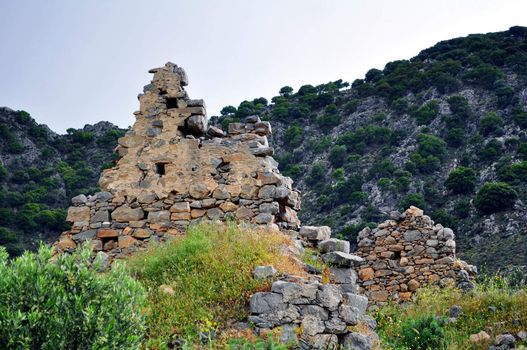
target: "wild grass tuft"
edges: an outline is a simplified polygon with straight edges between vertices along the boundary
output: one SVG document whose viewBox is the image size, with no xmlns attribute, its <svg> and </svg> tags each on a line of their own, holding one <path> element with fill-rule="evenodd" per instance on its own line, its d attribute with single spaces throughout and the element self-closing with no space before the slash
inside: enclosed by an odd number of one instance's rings
<svg viewBox="0 0 527 350">
<path fill-rule="evenodd" d="M 250 295 L 256 291 L 265 288 L 265 282 L 254 280 L 252 273 L 255 266 L 269 264 L 275 266 L 280 272 L 297 273 L 302 270 L 294 260 L 285 259 L 281 254 L 285 246 L 290 243 L 288 237 L 280 233 L 240 229 L 233 225 L 198 225 L 190 228 L 186 235 L 164 244 L 154 246 L 142 253 L 135 255 L 128 260 L 127 264 L 131 274 L 147 288 L 150 307 L 148 320 L 149 348 L 160 349 L 166 348 L 176 338 L 188 340 L 192 343 L 202 336 L 222 329 L 228 320 L 242 320 L 246 315 L 246 303 Z"/>
<path fill-rule="evenodd" d="M 501 333 L 512 333 L 524 330 L 527 325 L 527 287 L 512 287 L 505 278 L 493 277 L 479 282 L 474 290 L 468 293 L 464 293 L 454 287 L 445 289 L 431 288 L 423 289 L 418 292 L 414 304 L 406 305 L 391 305 L 380 308 L 375 314 L 378 324 L 378 331 L 386 349 L 408 349 L 404 346 L 405 328 L 414 321 L 423 319 L 430 315 L 439 319 L 446 319 L 448 311 L 454 305 L 460 306 L 463 310 L 461 316 L 454 322 L 443 325 L 443 344 L 432 349 L 465 350 L 474 350 L 482 348 L 482 344 L 472 344 L 469 339 L 470 335 L 485 330 L 492 338 Z"/>
</svg>

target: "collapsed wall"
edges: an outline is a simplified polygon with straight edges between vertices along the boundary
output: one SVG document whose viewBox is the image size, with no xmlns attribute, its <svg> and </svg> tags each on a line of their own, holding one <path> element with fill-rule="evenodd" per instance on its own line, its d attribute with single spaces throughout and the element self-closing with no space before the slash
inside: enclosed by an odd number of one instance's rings
<svg viewBox="0 0 527 350">
<path fill-rule="evenodd" d="M 284 229 L 296 229 L 300 225 L 296 212 L 300 207 L 300 193 L 292 188 L 292 180 L 279 174 L 277 162 L 272 158 L 273 150 L 268 144 L 267 137 L 271 132 L 271 125 L 256 116 L 247 117 L 244 123 L 230 123 L 227 133 L 213 126 L 208 126 L 204 101 L 189 98 L 184 88 L 189 82 L 183 69 L 172 63 L 167 63 L 164 67 L 152 69 L 153 79 L 139 96 L 140 110 L 135 113 L 136 121 L 131 130 L 119 140 L 116 150 L 120 158 L 114 167 L 103 171 L 99 183 L 102 192 L 89 196 L 80 195 L 74 198 L 66 220 L 73 224 L 71 230 L 63 234 L 57 244 L 58 249 L 71 249 L 83 241 L 92 240 L 96 250 L 109 252 L 116 257 L 142 247 L 150 240 L 163 240 L 178 233 L 192 222 L 233 219 L 231 220 Z"/>
<path fill-rule="evenodd" d="M 373 230 L 366 228 L 361 231 L 358 236 L 358 250 L 354 253 L 364 259 L 360 265 L 358 273 L 358 283 L 360 287 L 360 292 L 364 294 L 374 303 L 381 304 L 390 300 L 401 301 L 408 301 L 419 287 L 426 285 L 438 285 L 443 286 L 454 284 L 463 289 L 472 289 L 471 276 L 476 273 L 476 268 L 456 258 L 456 249 L 455 236 L 452 230 L 439 224 L 434 224 L 430 217 L 423 214 L 423 211 L 415 207 L 411 207 L 401 215 L 395 215 L 394 219 L 386 221 Z"/>
</svg>

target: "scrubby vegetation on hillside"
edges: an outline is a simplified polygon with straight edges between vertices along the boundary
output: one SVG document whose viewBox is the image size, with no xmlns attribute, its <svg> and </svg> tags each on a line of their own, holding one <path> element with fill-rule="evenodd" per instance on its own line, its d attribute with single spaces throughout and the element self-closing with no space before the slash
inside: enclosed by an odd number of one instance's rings
<svg viewBox="0 0 527 350">
<path fill-rule="evenodd" d="M 86 126 L 83 130 L 68 129 L 66 135 L 56 135 L 45 126 L 37 124 L 33 118 L 25 111 L 14 112 L 7 109 L 0 109 L 0 245 L 5 246 L 11 255 L 19 255 L 26 249 L 35 249 L 37 241 L 54 239 L 68 227 L 65 221 L 67 208 L 71 197 L 81 193 L 89 194 L 98 191 L 97 180 L 102 169 L 112 165 L 112 150 L 125 131 L 107 123 L 100 123 L 94 126 Z"/>
<path fill-rule="evenodd" d="M 458 249 L 464 258 L 479 265 L 486 264 L 493 270 L 504 266 L 499 259 L 478 252 L 490 249 L 499 241 L 515 236 L 526 248 L 527 240 L 521 219 L 525 216 L 527 135 L 527 27 L 513 27 L 504 32 L 472 35 L 441 42 L 410 59 L 390 62 L 382 69 L 370 69 L 363 79 L 356 79 L 350 84 L 340 80 L 318 85 L 305 85 L 296 90 L 288 86 L 283 87 L 270 101 L 260 98 L 224 108 L 217 122 L 225 125 L 253 114 L 272 122 L 274 135 L 271 140 L 282 172 L 292 177 L 303 194 L 303 210 L 300 215 L 303 223 L 329 224 L 339 236 L 349 238 L 354 244 L 357 231 L 370 223 L 384 220 L 390 211 L 414 204 L 432 213 L 433 219 L 452 227 L 458 235 Z M 510 258 L 509 264 L 527 265 L 525 248 Z"/>
</svg>

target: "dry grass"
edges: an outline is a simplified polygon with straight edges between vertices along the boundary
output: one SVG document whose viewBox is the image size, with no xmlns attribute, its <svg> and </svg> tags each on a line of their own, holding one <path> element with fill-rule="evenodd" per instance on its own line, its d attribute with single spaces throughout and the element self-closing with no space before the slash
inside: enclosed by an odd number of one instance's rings
<svg viewBox="0 0 527 350">
<path fill-rule="evenodd" d="M 246 303 L 251 294 L 266 287 L 266 283 L 253 279 L 252 272 L 256 265 L 273 265 L 281 273 L 298 275 L 304 273 L 298 260 L 283 253 L 291 243 L 290 238 L 278 232 L 246 229 L 240 229 L 233 225 L 198 225 L 190 228 L 185 236 L 179 237 L 168 243 L 154 246 L 145 251 L 130 258 L 127 263 L 130 273 L 147 288 L 149 296 L 149 348 L 166 349 L 174 338 L 189 339 L 192 343 L 200 333 L 221 332 L 229 320 L 246 318 Z"/>
<path fill-rule="evenodd" d="M 379 325 L 379 332 L 386 348 L 391 349 L 405 349 L 397 345 L 401 335 L 401 325 L 409 320 L 415 320 L 427 315 L 446 316 L 449 309 L 454 305 L 460 306 L 463 312 L 456 322 L 445 325 L 444 348 L 450 350 L 471 350 L 482 349 L 482 344 L 472 344 L 469 339 L 470 335 L 484 330 L 493 337 L 502 333 L 514 333 L 527 328 L 527 288 L 513 288 L 508 286 L 507 282 L 499 278 L 493 278 L 477 285 L 475 290 L 466 294 L 455 288 L 440 289 L 436 288 L 429 288 L 419 291 L 414 304 L 406 306 L 398 305 L 392 305 L 379 309 L 376 315 Z M 489 306 L 495 307 L 496 311 L 489 310 Z"/>
</svg>

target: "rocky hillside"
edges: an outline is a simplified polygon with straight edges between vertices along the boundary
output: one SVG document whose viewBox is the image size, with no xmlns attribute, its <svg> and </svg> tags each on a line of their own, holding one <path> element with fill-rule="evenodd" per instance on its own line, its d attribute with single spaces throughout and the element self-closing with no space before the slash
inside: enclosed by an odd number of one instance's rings
<svg viewBox="0 0 527 350">
<path fill-rule="evenodd" d="M 273 123 L 273 134 L 270 141 L 275 148 L 282 172 L 294 178 L 303 195 L 302 221 L 307 224 L 328 224 L 340 238 L 347 238 L 354 244 L 359 230 L 384 220 L 393 211 L 415 205 L 431 213 L 434 220 L 456 229 L 459 255 L 470 262 L 493 270 L 511 265 L 527 265 L 526 193 L 527 165 L 527 27 L 512 27 L 506 32 L 473 35 L 441 42 L 410 59 L 390 62 L 382 69 L 370 69 L 363 78 L 349 83 L 340 80 L 316 86 L 305 85 L 296 90 L 285 85 L 271 101 L 261 98 L 242 102 L 238 107 L 228 106 L 212 121 L 224 126 L 255 114 Z M 0 116 L 0 244 L 7 245 L 13 254 L 41 239 L 56 238 L 62 230 L 68 199 L 79 193 L 89 193 L 95 191 L 100 170 L 110 164 L 116 140 L 125 131 L 105 122 L 79 130 L 69 129 L 67 135 L 57 135 L 44 126 L 36 124 L 26 112 L 1 108 Z"/>
<path fill-rule="evenodd" d="M 504 32 L 472 35 L 441 42 L 410 59 L 390 62 L 382 69 L 370 69 L 363 79 L 357 79 L 350 84 L 340 80 L 317 86 L 305 85 L 296 90 L 285 85 L 269 103 L 265 98 L 243 101 L 238 107 L 226 106 L 215 122 L 224 126 L 254 114 L 272 122 L 273 134 L 271 141 L 282 171 L 293 178 L 303 194 L 303 210 L 300 217 L 304 223 L 328 224 L 340 236 L 356 242 L 356 233 L 366 225 L 383 220 L 393 211 L 416 205 L 431 213 L 434 220 L 456 229 L 459 254 L 468 261 L 493 270 L 511 265 L 527 265 L 526 195 L 527 167 L 527 27 L 513 27 Z"/>
<path fill-rule="evenodd" d="M 69 199 L 79 193 L 92 193 L 97 190 L 97 183 L 101 170 L 112 165 L 112 151 L 116 144 L 116 139 L 126 132 L 107 122 L 101 122 L 94 125 L 87 125 L 81 130 L 69 129 L 66 135 L 59 135 L 51 131 L 47 126 L 37 124 L 26 111 L 14 111 L 8 108 L 0 108 L 0 245 L 6 246 L 11 254 L 18 254 L 25 249 L 33 249 L 39 240 L 47 241 L 56 239 L 60 232 L 68 228 L 65 225 L 66 209 L 70 203 Z"/>
</svg>

